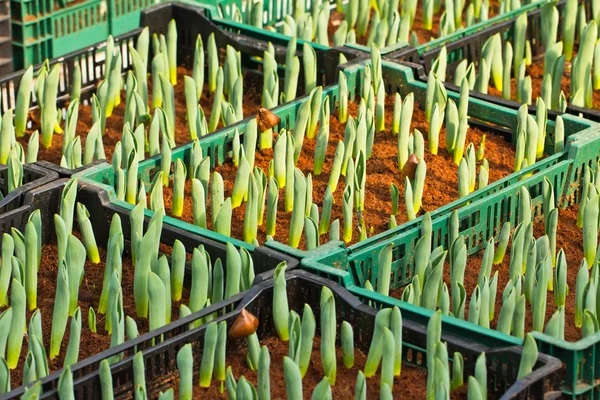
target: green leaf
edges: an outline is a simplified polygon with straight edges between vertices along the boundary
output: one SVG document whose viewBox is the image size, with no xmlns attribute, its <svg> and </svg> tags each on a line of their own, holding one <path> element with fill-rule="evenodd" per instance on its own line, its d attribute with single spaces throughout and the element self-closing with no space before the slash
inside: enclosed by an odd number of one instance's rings
<svg viewBox="0 0 600 400">
<path fill-rule="evenodd" d="M 287 341 L 289 337 L 288 325 L 289 313 L 285 275 L 285 270 L 287 266 L 285 262 L 281 262 L 277 267 L 274 274 L 275 278 L 274 283 L 275 281 L 273 300 L 273 319 L 276 329 L 281 340 Z"/>
<path fill-rule="evenodd" d="M 204 347 L 200 370 L 200 387 L 209 388 L 213 373 L 214 361 L 218 334 L 217 325 L 214 321 L 208 324 L 205 332 L 204 341 Z"/>
<path fill-rule="evenodd" d="M 314 48 L 305 42 L 303 45 L 303 65 L 304 73 L 305 89 L 305 93 L 309 93 L 316 87 L 317 71 L 317 65 L 316 54 Z"/>
<path fill-rule="evenodd" d="M 30 105 L 31 95 L 33 87 L 33 66 L 29 66 L 25 71 L 20 80 L 15 112 L 15 133 L 18 138 L 24 136 L 26 128 L 28 114 Z"/>
<path fill-rule="evenodd" d="M 26 307 L 26 299 L 25 290 L 19 281 L 13 278 L 11 286 L 11 313 L 6 313 L 6 317 L 1 319 L 10 318 L 10 328 L 8 334 L 8 348 L 6 361 L 10 369 L 16 368 L 21 351 L 21 350 L 26 323 L 25 317 Z M 5 333 L 5 328 L 1 330 Z M 5 313 L 2 314 L 4 317 Z"/>
<path fill-rule="evenodd" d="M 84 245 L 74 235 L 70 235 L 68 241 L 66 258 L 69 280 L 69 315 L 73 315 L 77 308 L 78 302 L 78 297 L 80 284 L 83 278 L 86 253 Z"/>
<path fill-rule="evenodd" d="M 292 212 L 292 216 L 290 224 L 289 237 L 289 245 L 294 248 L 298 247 L 302 233 L 306 207 L 307 184 L 306 179 L 303 174 L 299 169 L 296 169 L 294 175 L 294 207 Z"/>
<path fill-rule="evenodd" d="M 74 390 L 73 383 L 73 376 L 70 367 L 66 367 L 61 374 L 58 383 L 58 391 L 60 399 L 69 400 L 75 400 Z"/>
<path fill-rule="evenodd" d="M 69 343 L 67 349 L 63 366 L 64 369 L 76 363 L 78 359 L 79 353 L 80 340 L 81 332 L 81 312 L 78 306 L 73 315 L 71 322 Z"/>
<path fill-rule="evenodd" d="M 285 356 L 283 361 L 284 375 L 287 397 L 290 400 L 300 400 L 303 398 L 302 393 L 302 380 L 300 372 L 297 365 L 293 360 L 286 356 Z"/>
<path fill-rule="evenodd" d="M 50 359 L 54 359 L 59 354 L 69 314 L 69 278 L 67 265 L 64 261 L 58 267 L 57 287 L 52 322 L 52 326 L 50 346 Z M 13 305 L 13 319 L 15 312 L 15 308 Z M 13 281 L 13 291 L 15 286 L 15 281 Z M 10 336 L 9 339 L 9 349 L 10 347 Z"/>
<path fill-rule="evenodd" d="M 538 354 L 537 345 L 535 339 L 528 333 L 525 338 L 521 360 L 518 373 L 517 379 L 520 379 L 526 376 L 532 372 L 533 368 L 536 363 L 538 358 Z"/>
<path fill-rule="evenodd" d="M 56 102 L 58 93 L 59 76 L 59 65 L 55 64 L 48 74 L 44 82 L 43 91 L 43 97 L 38 97 L 41 101 L 41 107 L 42 145 L 45 148 L 51 148 L 52 142 L 53 134 L 58 123 L 57 118 L 57 106 Z M 2 153 L 0 156 L 0 162 L 4 164 L 6 161 Z M 4 120 L 3 121 L 3 136 L 5 131 Z M 10 112 L 11 117 L 12 119 L 12 112 Z"/>
</svg>

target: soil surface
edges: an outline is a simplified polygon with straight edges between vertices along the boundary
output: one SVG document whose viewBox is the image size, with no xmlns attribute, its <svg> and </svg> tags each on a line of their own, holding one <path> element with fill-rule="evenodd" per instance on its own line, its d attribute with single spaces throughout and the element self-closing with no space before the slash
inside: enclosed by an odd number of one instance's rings
<svg viewBox="0 0 600 400">
<path fill-rule="evenodd" d="M 398 225 L 407 221 L 404 201 L 404 184 L 397 165 L 397 137 L 391 133 L 393 102 L 393 96 L 386 96 L 385 130 L 376 134 L 371 158 L 367 162 L 367 180 L 365 192 L 365 209 L 363 213 L 367 229 L 367 236 L 372 236 L 387 230 L 392 208 L 390 189 L 391 182 L 399 187 L 399 212 L 396 218 Z M 433 155 L 428 150 L 428 125 L 421 105 L 415 104 L 410 132 L 417 128 L 425 137 L 425 157 L 427 172 L 420 214 L 431 211 L 458 199 L 458 167 L 453 163 L 451 155 L 445 150 L 445 126 L 440 131 L 438 155 Z M 482 135 L 486 134 L 485 155 L 489 163 L 489 184 L 512 173 L 514 168 L 514 147 L 501 136 L 472 127 L 467 132 L 466 146 L 471 142 L 478 148 Z M 330 130 L 327 154 L 322 173 L 313 177 L 313 200 L 321 212 L 338 141 L 344 141 L 345 124 L 340 123 L 335 112 L 330 116 Z M 289 226 L 291 219 L 291 212 L 285 212 L 285 189 L 280 188 L 275 239 L 283 243 L 288 243 Z M 305 139 L 297 166 L 306 176 L 314 171 L 313 160 L 315 151 L 316 139 Z M 345 184 L 345 177 L 341 175 L 335 192 L 330 221 L 340 220 L 341 231 L 343 227 L 342 197 Z M 231 195 L 237 171 L 230 160 L 214 169 L 223 176 L 226 197 Z M 245 213 L 245 203 L 232 211 L 231 236 L 243 240 L 243 225 Z M 191 192 L 191 182 L 187 180 L 185 188 L 184 209 L 182 219 L 193 224 L 193 208 Z M 256 150 L 255 165 L 267 173 L 269 163 L 273 158 L 273 149 Z M 360 241 L 359 223 L 355 212 L 353 218 L 353 233 L 350 245 Z M 164 188 L 164 201 L 167 212 L 170 216 L 172 200 L 171 186 Z M 258 228 L 258 241 L 262 244 L 266 241 L 265 223 Z M 356 103 L 348 103 L 349 115 L 356 117 L 359 112 Z M 210 214 L 210 195 L 207 204 L 207 228 L 212 229 Z M 329 241 L 329 233 L 320 236 L 320 244 Z M 300 245 L 301 250 L 305 248 L 305 239 L 303 234 Z"/>
<path fill-rule="evenodd" d="M 404 362 L 402 367 L 400 376 L 394 378 L 393 394 L 395 398 L 422 399 L 426 397 L 427 389 L 427 370 Z M 364 369 L 367 354 L 355 348 L 355 362 L 352 368 L 348 369 L 344 366 L 341 349 L 337 347 L 337 366 L 336 383 L 332 388 L 333 399 L 354 399 L 356 380 L 359 371 Z M 282 399 L 287 398 L 283 369 L 283 358 L 288 355 L 288 344 L 274 338 L 269 338 L 261 341 L 261 345 L 268 346 L 271 360 L 270 371 L 270 379 L 271 397 L 275 399 Z M 314 389 L 323 378 L 320 351 L 320 338 L 316 336 L 314 340 L 310 365 L 302 381 L 304 399 L 310 400 Z M 243 346 L 233 351 L 228 348 L 228 361 L 227 366 L 231 366 L 237 382 L 242 375 L 256 387 L 257 383 L 257 372 L 249 369 L 246 362 L 247 347 Z M 221 392 L 219 383 L 213 379 L 211 387 L 204 389 L 194 384 L 194 398 L 219 399 L 228 399 L 227 393 L 225 389 Z M 367 399 L 379 399 L 380 376 L 378 372 L 375 376 L 367 379 Z M 451 392 L 451 399 L 466 399 L 467 386 L 465 385 Z M 176 381 L 172 385 L 177 396 L 179 389 Z M 176 375 L 175 380 L 179 380 Z"/>
<path fill-rule="evenodd" d="M 178 77 L 177 83 L 174 87 L 175 93 L 175 127 L 174 131 L 176 144 L 184 144 L 191 140 L 189 135 L 184 87 L 184 76 L 192 76 L 192 71 L 184 67 L 178 67 L 177 73 Z M 126 103 L 126 93 L 122 89 L 120 105 L 116 106 L 112 115 L 106 119 L 106 128 L 103 137 L 106 159 L 110 162 L 116 143 L 121 140 L 124 127 L 124 119 Z M 56 164 L 60 164 L 62 153 L 63 134 L 53 134 L 52 146 L 47 150 L 40 145 L 38 155 L 38 160 L 48 161 Z M 93 124 L 91 106 L 80 104 L 77 126 L 77 133 L 80 137 L 82 148 L 82 154 L 85 147 L 85 140 Z M 261 96 L 254 87 L 249 87 L 251 83 L 245 80 L 246 87 L 244 93 L 243 108 L 244 118 L 256 114 L 260 108 Z M 26 151 L 29 136 L 36 130 L 41 131 L 39 110 L 29 117 L 32 122 L 32 128 L 27 130 L 25 136 L 17 139 Z M 200 102 L 208 123 L 212 110 L 213 98 L 206 83 Z M 149 76 L 148 87 L 149 103 L 152 99 L 152 77 Z M 60 123 L 64 128 L 64 120 Z M 222 127 L 222 122 L 219 122 L 219 127 Z"/>
<path fill-rule="evenodd" d="M 111 337 L 105 329 L 106 315 L 98 313 L 98 306 L 102 289 L 105 266 L 106 252 L 105 248 L 99 248 L 101 260 L 97 265 L 85 260 L 84 275 L 80 286 L 78 304 L 81 310 L 82 325 L 79 354 L 79 361 L 110 348 Z M 46 352 L 49 357 L 50 340 L 52 325 L 52 319 L 55 302 L 57 274 L 58 274 L 57 243 L 55 239 L 53 242 L 42 247 L 42 257 L 38 274 L 38 305 L 42 318 L 42 327 Z M 148 320 L 136 317 L 135 304 L 133 295 L 134 269 L 129 255 L 126 249 L 123 254 L 122 261 L 122 281 L 123 303 L 125 315 L 135 319 L 140 334 L 148 332 Z M 69 341 L 71 318 L 69 318 L 63 339 L 59 356 L 52 360 L 48 360 L 50 373 L 62 368 Z M 12 387 L 20 386 L 22 382 L 23 367 L 27 353 L 27 337 L 25 337 L 21 351 L 18 367 L 11 371 L 11 381 Z M 179 304 L 188 304 L 189 290 L 184 287 L 181 302 L 173 302 L 172 306 L 171 321 L 177 320 L 179 315 Z M 92 333 L 88 324 L 88 311 L 91 306 L 95 310 L 97 321 L 97 333 Z M 160 253 L 171 254 L 171 247 L 161 245 Z M 32 313 L 28 310 L 26 318 L 28 327 Z M 77 232 L 73 233 L 78 236 Z"/>
<path fill-rule="evenodd" d="M 583 237 L 582 230 L 576 226 L 578 204 L 564 210 L 559 208 L 559 218 L 556 247 L 557 253 L 560 249 L 564 250 L 567 262 L 567 282 L 569 287 L 565 305 L 565 316 L 564 337 L 566 341 L 573 342 L 578 341 L 582 336 L 581 329 L 575 327 L 574 320 L 577 273 L 583 258 Z M 509 280 L 510 258 L 510 251 L 512 244 L 512 236 L 507 251 L 503 260 L 500 264 L 492 266 L 491 277 L 498 271 L 498 282 L 494 313 L 494 317 L 489 326 L 495 330 L 502 305 L 502 294 Z M 465 303 L 465 319 L 468 319 L 468 310 L 472 294 L 476 286 L 483 256 L 483 250 L 468 257 L 464 278 L 464 285 L 467 295 Z M 557 308 L 555 304 L 554 292 L 548 290 L 544 329 Z M 526 305 L 525 332 L 532 331 L 532 310 L 531 305 L 528 301 Z M 543 222 L 539 219 L 534 224 L 534 235 L 536 239 L 545 235 Z M 445 281 L 451 294 L 451 283 L 448 263 L 444 270 L 444 283 Z M 390 293 L 394 297 L 400 299 L 403 287 Z"/>
</svg>

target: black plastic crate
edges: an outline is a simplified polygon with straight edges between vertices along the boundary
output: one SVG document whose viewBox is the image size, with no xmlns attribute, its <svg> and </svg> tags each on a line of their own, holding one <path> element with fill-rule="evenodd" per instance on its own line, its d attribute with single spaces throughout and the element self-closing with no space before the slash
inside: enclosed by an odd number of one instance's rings
<svg viewBox="0 0 600 400">
<path fill-rule="evenodd" d="M 80 361 L 71 367 L 75 382 L 98 370 L 100 361 L 124 350 L 128 355 L 133 353 L 134 347 L 139 350 L 152 347 L 156 343 L 177 336 L 189 330 L 189 322 L 217 311 L 221 313 L 232 310 L 244 297 L 246 291 L 206 308 L 183 319 L 178 319 L 161 328 L 143 335 L 134 340 L 128 340 L 121 345 Z M 55 239 L 54 216 L 59 210 L 61 194 L 68 179 L 61 179 L 25 194 L 29 204 L 16 210 L 11 216 L 12 225 L 6 226 L 8 230 L 13 226 L 24 229 L 30 214 L 37 209 L 41 209 L 43 233 L 42 244 L 49 244 Z M 111 205 L 106 196 L 106 192 L 95 187 L 79 186 L 76 201 L 84 204 L 90 213 L 90 219 L 98 247 L 106 248 L 111 217 L 116 213 L 120 215 L 125 240 L 124 253 L 130 253 L 130 224 L 129 215 L 121 209 Z M 183 243 L 188 253 L 202 244 L 214 262 L 218 257 L 226 261 L 226 246 L 208 239 L 164 224 L 160 242 L 171 247 L 177 238 Z M 293 270 L 299 267 L 298 260 L 264 247 L 259 247 L 251 253 L 256 276 L 253 284 L 257 285 L 272 278 L 275 267 L 282 261 L 286 261 L 288 270 Z M 62 370 L 51 373 L 41 380 L 45 392 L 56 387 Z M 23 385 L 0 398 L 19 398 L 23 393 Z M 191 273 L 190 263 L 186 262 L 186 276 L 184 285 L 189 288 Z M 0 235 L 5 225 L 3 219 L 4 215 L 0 215 Z M 91 397 L 83 393 L 77 398 L 86 399 Z M 149 221 L 147 216 L 144 224 L 146 229 Z"/>
<path fill-rule="evenodd" d="M 56 196 L 56 193 L 62 190 L 64 183 L 54 180 L 57 173 L 51 173 L 52 179 L 48 179 L 51 183 L 42 184 L 38 185 L 30 190 L 25 191 L 20 195 L 19 199 L 13 199 L 12 204 L 6 204 L 2 212 L 0 212 L 0 246 L 2 241 L 2 237 L 4 233 L 10 233 L 13 227 L 23 231 L 28 221 L 30 215 L 36 210 L 41 209 L 43 241 L 48 240 L 48 236 L 51 232 L 49 228 L 50 222 L 50 212 L 57 212 L 60 195 Z M 35 165 L 28 164 L 25 167 L 35 168 Z M 4 171 L 0 169 L 0 175 Z"/>
<path fill-rule="evenodd" d="M 61 166 L 48 161 L 39 161 L 34 164 L 37 165 L 45 169 L 53 171 L 57 173 L 59 178 L 70 178 L 77 173 L 81 172 L 91 167 L 102 164 L 107 160 L 96 160 L 91 163 L 75 169 L 70 169 L 62 167 Z"/>
<path fill-rule="evenodd" d="M 483 44 L 495 34 L 500 33 L 503 48 L 507 40 L 512 42 L 515 18 L 491 26 L 480 31 L 461 38 L 445 45 L 448 54 L 447 77 L 453 77 L 453 72 L 459 63 L 464 59 L 479 65 Z M 383 56 L 388 60 L 399 62 L 412 67 L 415 75 L 419 80 L 426 82 L 429 71 L 442 50 L 442 46 L 438 46 L 422 52 L 416 58 L 414 53 L 403 50 Z M 526 38 L 530 41 L 533 58 L 542 57 L 546 51 L 543 46 L 541 35 L 541 27 L 542 9 L 538 8 L 527 13 L 528 20 Z M 512 100 L 507 100 L 501 97 L 481 93 L 472 89 L 469 96 L 517 110 L 522 104 Z M 600 122 L 600 110 L 593 110 L 568 104 L 566 113 L 583 117 L 596 122 Z M 460 87 L 445 81 L 444 85 L 448 90 L 459 91 Z M 548 110 L 548 118 L 555 120 L 557 115 L 563 114 L 555 110 Z M 556 5 L 560 14 L 565 6 L 567 0 L 559 0 Z M 586 0 L 582 2 L 585 6 L 587 15 L 591 15 L 591 2 Z M 557 42 L 561 40 L 562 29 L 559 22 Z M 530 113 L 535 113 L 536 108 L 534 104 L 528 106 Z"/>
<path fill-rule="evenodd" d="M 442 332 L 442 341 L 447 342 L 449 355 L 456 351 L 464 355 L 464 376 L 473 375 L 475 362 L 482 351 L 487 354 L 488 398 L 519 398 L 548 399 L 555 395 L 563 365 L 555 358 L 540 353 L 533 373 L 516 382 L 516 375 L 522 352 L 521 346 L 494 350 Z M 355 345 L 363 352 L 368 352 L 373 333 L 374 322 L 377 311 L 359 301 L 340 285 L 299 269 L 286 274 L 289 308 L 301 313 L 305 303 L 310 305 L 318 322 L 320 318 L 320 296 L 322 287 L 326 286 L 332 290 L 336 303 L 336 314 L 338 326 L 346 319 L 354 328 Z M 170 387 L 178 376 L 176 362 L 177 353 L 184 345 L 191 343 L 194 348 L 196 373 L 200 364 L 198 355 L 202 350 L 206 325 L 190 330 L 150 348 L 143 347 L 143 353 L 148 396 L 152 398 L 160 391 Z M 218 318 L 215 322 L 226 321 L 229 328 L 243 309 L 247 309 L 260 320 L 258 331 L 259 339 L 277 335 L 272 321 L 273 279 L 251 288 L 242 301 L 235 301 L 236 309 Z M 146 334 L 131 342 L 125 359 L 111 367 L 115 398 L 131 397 L 133 385 L 133 345 L 137 342 L 138 346 L 150 343 L 159 331 L 154 334 Z M 422 366 L 417 360 L 426 360 L 426 326 L 403 320 L 403 361 Z M 74 379 L 75 398 L 101 399 L 99 371 L 95 370 L 83 378 Z M 213 308 L 181 320 L 188 324 L 214 310 Z M 42 399 L 58 399 L 57 391 L 53 389 L 43 394 Z M 229 355 L 235 354 L 236 348 L 227 347 Z M 19 393 L 11 393 L 3 398 L 13 398 Z M 170 334 L 166 328 L 164 334 Z"/>
<path fill-rule="evenodd" d="M 24 199 L 26 194 L 31 190 L 47 184 L 58 179 L 58 174 L 54 171 L 43 168 L 34 164 L 23 164 L 23 185 L 8 193 L 8 167 L 5 165 L 0 165 L 0 189 L 6 196 L 0 201 L 0 214 L 9 212 L 18 208 L 25 204 Z"/>
</svg>

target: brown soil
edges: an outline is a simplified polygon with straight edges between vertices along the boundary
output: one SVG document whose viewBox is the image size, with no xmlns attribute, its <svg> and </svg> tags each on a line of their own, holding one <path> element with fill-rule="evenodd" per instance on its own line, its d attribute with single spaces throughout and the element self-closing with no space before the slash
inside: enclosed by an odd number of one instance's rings
<svg viewBox="0 0 600 400">
<path fill-rule="evenodd" d="M 573 342 L 581 340 L 581 330 L 575 327 L 574 322 L 576 287 L 576 281 L 579 268 L 583 258 L 582 236 L 582 230 L 576 226 L 578 206 L 574 205 L 565 210 L 559 209 L 559 221 L 556 247 L 558 251 L 564 249 L 568 267 L 567 272 L 567 282 L 569 287 L 565 307 L 565 316 L 564 337 L 566 341 Z M 490 322 L 490 327 L 495 329 L 502 305 L 502 294 L 509 279 L 510 249 L 513 243 L 509 243 L 509 247 L 501 264 L 493 266 L 491 276 L 498 270 L 498 282 L 494 313 L 494 320 Z M 467 295 L 465 303 L 465 318 L 467 318 L 471 295 L 476 287 L 483 256 L 483 250 L 468 257 L 464 280 L 464 285 Z M 555 304 L 554 293 L 548 290 L 544 329 L 557 308 Z M 532 331 L 532 314 L 531 303 L 526 303 L 525 332 Z M 545 235 L 543 222 L 539 218 L 534 225 L 534 237 L 538 238 Z M 449 268 L 444 269 L 444 279 L 451 294 Z M 390 293 L 394 297 L 400 299 L 402 288 Z"/>
<path fill-rule="evenodd" d="M 174 87 L 175 93 L 175 127 L 174 131 L 176 144 L 183 144 L 191 141 L 188 129 L 185 94 L 184 89 L 184 76 L 191 76 L 192 72 L 184 67 L 178 67 L 178 78 L 177 83 Z M 121 102 L 114 110 L 112 115 L 106 121 L 106 129 L 103 138 L 107 161 L 111 160 L 115 145 L 121 140 L 124 126 L 124 118 L 126 102 L 125 97 L 125 91 L 121 91 Z M 40 145 L 38 159 L 60 164 L 62 153 L 63 134 L 54 134 L 51 148 L 45 149 Z M 85 139 L 92 126 L 92 113 L 90 105 L 80 105 L 77 126 L 77 133 L 80 137 L 83 151 L 85 144 Z M 261 102 L 260 95 L 254 88 L 250 88 L 250 82 L 245 82 L 246 86 L 243 104 L 244 118 L 257 113 Z M 40 119 L 39 112 L 36 111 L 29 119 L 33 121 L 32 128 L 27 131 L 25 136 L 17 139 L 26 151 L 30 134 L 37 130 L 41 130 L 39 123 Z M 204 92 L 200 101 L 208 122 L 212 109 L 213 98 L 208 89 L 208 85 L 205 85 Z M 148 83 L 149 102 L 152 98 L 152 80 L 150 76 Z M 222 127 L 221 121 L 218 127 Z"/>
<path fill-rule="evenodd" d="M 371 158 L 367 162 L 367 181 L 365 193 L 365 211 L 363 212 L 369 236 L 386 231 L 392 210 L 390 190 L 390 184 L 394 183 L 400 188 L 399 205 L 399 214 L 395 217 L 398 224 L 406 222 L 407 218 L 404 203 L 404 184 L 397 166 L 397 137 L 391 134 L 393 98 L 389 95 L 386 99 L 386 130 L 376 134 Z M 432 155 L 427 149 L 428 124 L 425 120 L 424 112 L 415 104 L 411 128 L 420 130 L 425 137 L 425 158 L 427 169 L 421 212 L 431 211 L 458 199 L 458 168 L 445 148 L 445 127 L 440 131 L 438 155 Z M 490 169 L 489 184 L 512 173 L 514 165 L 514 147 L 502 137 L 487 132 L 485 155 L 489 162 Z M 327 155 L 322 174 L 318 176 L 313 176 L 313 201 L 322 212 L 323 201 L 338 141 L 344 141 L 345 124 L 340 123 L 335 112 L 330 117 L 330 131 Z M 291 220 L 291 213 L 286 213 L 284 204 L 285 190 L 280 188 L 275 239 L 283 243 L 288 243 L 289 224 Z M 297 167 L 306 175 L 313 172 L 313 161 L 316 139 L 305 139 Z M 338 218 L 343 229 L 342 197 L 346 179 L 341 175 L 335 192 L 331 215 L 331 222 Z M 231 195 L 237 170 L 230 161 L 214 169 L 222 175 L 225 185 L 225 197 Z M 245 203 L 233 210 L 231 236 L 243 240 L 243 226 L 245 211 Z M 184 210 L 182 219 L 193 224 L 193 209 L 191 193 L 191 182 L 187 181 L 185 189 Z M 273 157 L 272 148 L 256 152 L 254 165 L 267 172 L 269 163 Z M 466 144 L 472 143 L 477 147 L 484 132 L 474 127 L 468 130 Z M 164 188 L 164 201 L 167 212 L 170 216 L 171 202 L 171 188 Z M 359 232 L 357 216 L 353 215 L 353 244 L 359 241 Z M 266 239 L 264 224 L 258 228 L 258 241 L 263 244 Z M 349 115 L 356 117 L 358 113 L 357 104 L 349 103 Z M 210 213 L 210 197 L 207 206 L 208 228 L 212 228 Z M 320 243 L 328 242 L 329 235 L 325 234 L 320 236 Z M 305 240 L 302 236 L 300 248 L 305 249 Z"/>
<path fill-rule="evenodd" d="M 526 68 L 526 75 L 530 75 L 532 82 L 532 104 L 536 104 L 536 99 L 541 96 L 543 80 L 543 72 L 544 66 L 542 57 L 532 61 L 532 64 Z M 571 102 L 570 93 L 570 78 L 565 70 L 565 72 L 562 77 L 561 84 L 561 90 L 563 91 L 568 102 Z M 511 99 L 516 101 L 517 86 L 517 82 L 516 78 L 511 78 Z M 600 105 L 600 91 L 594 90 L 593 93 L 593 108 L 597 109 Z M 499 97 L 502 97 L 502 92 L 497 89 L 491 84 L 488 89 L 488 94 Z"/>
<path fill-rule="evenodd" d="M 417 9 L 413 23 L 412 32 L 416 33 L 420 44 L 423 44 L 439 37 L 440 27 L 440 19 L 444 11 L 444 5 L 442 1 L 442 7 L 438 13 L 434 13 L 432 21 L 432 30 L 423 29 L 423 19 L 422 2 L 418 2 Z M 345 14 L 332 9 L 328 27 L 328 33 L 330 45 L 333 46 L 333 37 L 339 26 L 345 18 Z M 358 44 L 365 45 L 367 42 L 371 27 L 371 21 L 374 11 L 372 8 L 370 14 L 369 26 L 364 37 L 357 36 L 356 40 Z M 489 18 L 495 17 L 498 13 L 500 4 L 499 0 L 491 0 L 489 10 Z M 468 3 L 465 6 L 463 14 L 463 23 L 466 18 Z M 399 10 L 401 12 L 401 5 Z"/>
<path fill-rule="evenodd" d="M 105 248 L 99 248 L 101 260 L 99 264 L 93 264 L 86 259 L 84 276 L 80 287 L 78 303 L 81 310 L 82 326 L 79 355 L 79 361 L 110 348 L 111 337 L 105 330 L 106 315 L 98 314 L 98 306 L 101 293 L 105 266 L 106 252 Z M 57 245 L 55 239 L 51 244 L 42 246 L 42 258 L 38 275 L 38 308 L 41 313 L 45 348 L 48 356 L 49 350 L 58 271 L 57 264 Z M 124 314 L 136 320 L 138 328 L 140 334 L 148 332 L 148 320 L 136 317 L 133 293 L 134 269 L 129 254 L 125 251 L 122 259 L 123 269 L 122 284 Z M 62 368 L 69 341 L 71 319 L 69 317 L 59 356 L 52 360 L 48 360 L 50 373 Z M 27 353 L 27 337 L 25 337 L 21 351 L 18 367 L 11 371 L 11 381 L 14 388 L 21 384 L 24 363 Z M 172 322 L 179 318 L 179 304 L 188 304 L 189 290 L 184 288 L 181 302 L 172 302 Z M 97 333 L 92 333 L 89 328 L 88 321 L 88 311 L 91 306 L 95 309 L 97 321 Z M 160 251 L 167 254 L 171 254 L 171 248 L 161 245 Z M 33 312 L 27 311 L 27 325 Z"/>
<path fill-rule="evenodd" d="M 403 363 L 400 377 L 395 377 L 393 391 L 394 398 L 424 399 L 427 392 L 427 373 L 426 369 Z M 355 363 L 352 369 L 347 369 L 343 363 L 341 350 L 337 348 L 337 367 L 336 384 L 332 388 L 332 397 L 338 399 L 347 399 L 354 398 L 356 381 L 358 371 L 363 369 L 366 362 L 366 354 L 355 348 Z M 287 397 L 285 382 L 283 372 L 283 357 L 288 355 L 288 344 L 280 341 L 275 338 L 268 338 L 260 344 L 268 347 L 271 359 L 270 376 L 271 397 L 275 399 L 283 399 Z M 302 381 L 304 399 L 311 399 L 314 389 L 323 378 L 320 351 L 320 338 L 316 337 L 314 341 L 310 365 Z M 234 352 L 229 350 L 228 366 L 232 366 L 232 371 L 237 381 L 242 375 L 256 387 L 257 383 L 257 372 L 249 370 L 246 362 L 247 346 L 242 346 Z M 210 388 L 204 389 L 194 384 L 194 398 L 221 399 L 228 399 L 226 389 L 221 394 L 219 382 L 213 380 Z M 367 399 L 379 399 L 380 378 L 379 373 L 367 380 Z M 466 385 L 450 393 L 452 399 L 461 399 L 466 398 Z M 174 383 L 175 396 L 178 392 L 178 385 Z"/>
</svg>

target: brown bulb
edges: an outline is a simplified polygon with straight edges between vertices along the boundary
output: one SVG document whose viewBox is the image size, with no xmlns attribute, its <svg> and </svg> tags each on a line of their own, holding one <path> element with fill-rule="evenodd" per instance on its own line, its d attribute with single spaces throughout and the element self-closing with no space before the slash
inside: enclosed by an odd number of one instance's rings
<svg viewBox="0 0 600 400">
<path fill-rule="evenodd" d="M 229 332 L 229 338 L 243 338 L 255 333 L 258 327 L 259 323 L 258 319 L 252 314 L 244 309 L 242 311 L 234 322 Z"/>
<path fill-rule="evenodd" d="M 266 108 L 260 108 L 257 115 L 257 125 L 260 132 L 263 132 L 276 126 L 282 120 L 278 116 Z"/>
<path fill-rule="evenodd" d="M 405 179 L 405 177 L 408 177 L 411 182 L 414 180 L 417 166 L 419 162 L 418 158 L 415 154 L 411 154 L 413 155 L 410 155 L 407 161 L 401 171 L 401 175 L 402 183 L 404 183 Z"/>
</svg>

